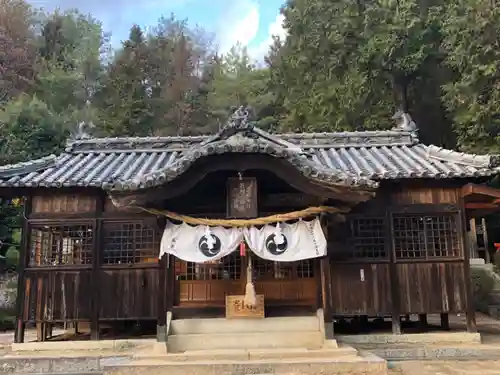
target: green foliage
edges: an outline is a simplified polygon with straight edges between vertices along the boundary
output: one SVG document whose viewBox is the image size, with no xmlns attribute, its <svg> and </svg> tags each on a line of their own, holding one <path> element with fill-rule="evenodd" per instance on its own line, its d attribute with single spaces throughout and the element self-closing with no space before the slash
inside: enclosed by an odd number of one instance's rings
<svg viewBox="0 0 500 375">
<path fill-rule="evenodd" d="M 458 2 L 452 2 L 448 5 L 446 17 L 443 21 L 443 46 L 446 52 L 446 58 L 445 63 L 457 73 L 454 79 L 444 85 L 444 97 L 447 108 L 452 113 L 459 144 L 463 150 L 482 153 L 489 152 L 498 153 L 500 148 L 500 47 L 497 43 L 500 39 L 500 9 L 495 3 L 488 0 L 463 0 Z"/>
<path fill-rule="evenodd" d="M 0 164 L 15 163 L 15 162 L 24 161 L 58 152 L 62 146 L 66 135 L 64 131 L 61 117 L 57 114 L 51 111 L 45 103 L 35 97 L 26 96 L 22 96 L 17 99 L 10 102 L 0 109 Z"/>
<path fill-rule="evenodd" d="M 20 256 L 19 248 L 16 246 L 12 246 L 8 248 L 8 249 L 5 256 L 6 258 L 7 267 L 10 268 L 16 269 L 17 268 L 19 264 Z"/>
<path fill-rule="evenodd" d="M 492 275 L 486 270 L 479 268 L 471 268 L 471 273 L 473 292 L 473 297 L 475 305 L 477 311 L 486 312 L 487 314 L 490 295 L 495 285 L 495 281 Z"/>
<path fill-rule="evenodd" d="M 273 105 L 275 101 L 275 95 L 269 89 L 269 69 L 258 69 L 252 63 L 246 48 L 238 45 L 231 49 L 227 55 L 221 57 L 214 68 L 214 77 L 211 83 L 210 91 L 208 95 L 208 102 L 212 111 L 212 114 L 216 117 L 219 124 L 224 124 L 237 107 L 241 105 L 249 106 L 253 109 L 255 118 L 258 126 L 267 129 L 271 129 L 276 126 L 277 120 L 273 116 L 275 112 Z"/>
<path fill-rule="evenodd" d="M 392 126 L 389 119 L 397 107 L 410 111 L 421 126 L 419 115 L 428 111 L 428 105 L 419 99 L 424 95 L 414 92 L 414 88 L 422 76 L 431 74 L 431 69 L 439 55 L 440 42 L 437 24 L 439 20 L 440 10 L 433 7 L 425 8 L 416 0 L 374 2 L 370 1 L 357 1 L 298 0 L 289 2 L 284 10 L 289 35 L 278 55 L 270 60 L 274 87 L 281 91 L 280 96 L 287 111 L 284 127 L 291 130 L 308 131 L 333 131 L 388 128 Z M 439 101 L 439 90 L 432 96 Z M 434 112 L 443 110 L 438 106 L 434 106 Z M 411 107 L 420 107 L 418 113 Z"/>
</svg>

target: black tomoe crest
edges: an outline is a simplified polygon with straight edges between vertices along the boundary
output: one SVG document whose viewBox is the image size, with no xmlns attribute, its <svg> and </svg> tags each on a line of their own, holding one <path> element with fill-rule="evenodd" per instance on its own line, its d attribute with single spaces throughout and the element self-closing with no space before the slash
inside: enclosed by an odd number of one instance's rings
<svg viewBox="0 0 500 375">
<path fill-rule="evenodd" d="M 280 255 L 284 253 L 287 250 L 288 246 L 288 241 L 286 237 L 282 233 L 281 235 L 283 239 L 282 243 L 277 245 L 276 240 L 276 233 L 275 235 L 274 233 L 269 235 L 266 239 L 265 244 L 266 248 L 271 254 L 276 255 Z"/>
<path fill-rule="evenodd" d="M 210 258 L 216 256 L 221 250 L 221 243 L 220 238 L 213 234 L 204 234 L 200 239 L 198 245 L 199 250 L 201 251 L 203 255 Z M 208 236 L 210 236 L 212 241 L 213 241 L 213 246 L 209 246 L 209 240 Z"/>
</svg>

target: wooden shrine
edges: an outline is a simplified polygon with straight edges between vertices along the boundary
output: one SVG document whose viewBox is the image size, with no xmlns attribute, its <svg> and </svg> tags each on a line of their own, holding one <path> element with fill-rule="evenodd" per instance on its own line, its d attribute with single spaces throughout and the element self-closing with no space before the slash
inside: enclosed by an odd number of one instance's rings
<svg viewBox="0 0 500 375">
<path fill-rule="evenodd" d="M 226 299 L 243 294 L 245 290 L 246 257 L 236 251 L 217 261 L 201 264 L 186 262 L 168 255 L 159 259 L 160 243 L 167 218 L 157 213 L 163 211 L 196 218 L 247 220 L 323 206 L 337 208 L 339 212 L 320 214 L 323 230 L 328 242 L 328 254 L 324 257 L 296 262 L 273 262 L 254 257 L 254 282 L 257 295 L 263 296 L 265 308 L 284 312 L 299 308 L 323 309 L 326 326 L 333 327 L 334 317 L 392 317 L 394 334 L 400 333 L 400 317 L 409 314 L 441 314 L 445 323 L 449 314 L 466 313 L 469 332 L 475 330 L 470 280 L 469 251 L 466 241 L 469 196 L 464 186 L 481 186 L 500 171 L 498 158 L 488 155 L 469 155 L 420 143 L 416 131 L 404 130 L 332 133 L 270 134 L 253 126 L 240 110 L 219 133 L 210 136 L 125 138 L 95 138 L 70 140 L 62 154 L 0 167 L 0 190 L 3 197 L 25 196 L 25 207 L 17 312 L 16 342 L 22 342 L 26 324 L 41 326 L 39 340 L 46 339 L 51 326 L 64 323 L 89 322 L 92 339 L 99 339 L 102 325 L 125 321 L 156 322 L 159 340 L 165 333 L 167 312 L 199 315 L 206 309 L 220 309 L 221 316 L 225 315 Z"/>
</svg>

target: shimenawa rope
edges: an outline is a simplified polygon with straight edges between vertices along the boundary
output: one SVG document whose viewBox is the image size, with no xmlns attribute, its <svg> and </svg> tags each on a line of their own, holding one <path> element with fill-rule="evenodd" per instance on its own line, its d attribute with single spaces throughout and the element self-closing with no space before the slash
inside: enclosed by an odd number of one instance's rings
<svg viewBox="0 0 500 375">
<path fill-rule="evenodd" d="M 198 218 L 180 214 L 166 210 L 160 210 L 141 207 L 136 207 L 142 210 L 155 215 L 165 216 L 173 220 L 184 222 L 191 225 L 223 226 L 226 227 L 246 227 L 258 225 L 262 225 L 289 221 L 316 215 L 323 213 L 342 213 L 347 211 L 340 208 L 325 206 L 318 206 L 316 207 L 310 207 L 299 211 L 295 211 L 286 213 L 251 219 L 218 219 Z"/>
</svg>

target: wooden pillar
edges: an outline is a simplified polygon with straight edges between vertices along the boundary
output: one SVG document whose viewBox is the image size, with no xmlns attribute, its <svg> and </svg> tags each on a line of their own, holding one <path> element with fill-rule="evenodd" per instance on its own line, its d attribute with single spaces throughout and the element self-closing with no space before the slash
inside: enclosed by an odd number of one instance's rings
<svg viewBox="0 0 500 375">
<path fill-rule="evenodd" d="M 103 193 L 96 198 L 96 208 L 95 217 L 93 225 L 94 232 L 93 233 L 92 264 L 92 280 L 91 303 L 91 319 L 90 326 L 91 340 L 99 340 L 100 333 L 99 322 L 100 298 L 100 284 L 102 253 L 101 249 L 102 247 L 102 225 L 101 218 L 104 210 L 105 198 Z"/>
<path fill-rule="evenodd" d="M 386 250 L 389 255 L 390 264 L 389 267 L 390 284 L 391 288 L 392 310 L 391 316 L 392 326 L 392 333 L 397 335 L 401 334 L 401 313 L 400 309 L 401 303 L 399 284 L 399 280 L 393 241 L 393 227 L 391 211 L 388 209 L 386 212 L 386 221 L 385 242 Z"/>
<path fill-rule="evenodd" d="M 320 260 L 321 289 L 323 311 L 324 317 L 325 339 L 330 340 L 334 338 L 333 315 L 332 303 L 331 282 L 331 268 L 329 256 L 327 255 Z"/>
<path fill-rule="evenodd" d="M 16 323 L 14 339 L 15 343 L 24 343 L 25 325 L 24 319 L 27 312 L 25 310 L 29 305 L 26 300 L 26 279 L 25 270 L 28 266 L 30 253 L 29 249 L 30 237 L 29 239 L 30 231 L 29 223 L 27 218 L 31 212 L 31 197 L 26 197 L 24 205 L 24 209 L 22 233 L 20 248 L 20 259 L 18 267 L 18 281 L 16 303 Z"/>
<path fill-rule="evenodd" d="M 477 330 L 475 315 L 475 308 L 473 300 L 473 289 L 471 277 L 470 262 L 471 255 L 470 253 L 472 245 L 469 242 L 465 222 L 466 222 L 465 211 L 465 204 L 462 198 L 460 207 L 461 211 L 459 217 L 460 233 L 462 233 L 462 238 L 461 245 L 462 243 L 464 276 L 466 291 L 466 320 L 467 332 L 475 333 Z M 473 239 L 477 240 L 477 236 Z"/>
<path fill-rule="evenodd" d="M 449 322 L 449 314 L 447 313 L 442 313 L 440 316 L 441 324 L 441 328 L 444 330 L 448 330 L 450 329 Z"/>
<path fill-rule="evenodd" d="M 159 262 L 158 267 L 158 284 L 157 307 L 157 341 L 162 342 L 166 341 L 166 325 L 167 303 L 168 305 L 167 299 L 169 294 L 168 291 L 168 286 L 167 282 L 168 274 L 169 259 L 170 255 L 164 253 Z"/>
<path fill-rule="evenodd" d="M 479 257 L 478 253 L 477 234 L 476 219 L 472 217 L 469 221 L 470 229 L 470 235 L 468 236 L 470 240 L 466 245 L 469 249 L 469 257 L 472 258 L 477 258 Z"/>
<path fill-rule="evenodd" d="M 489 251 L 488 235 L 487 230 L 486 220 L 487 219 L 483 218 L 481 219 L 481 223 L 483 231 L 483 237 L 485 256 L 485 263 L 487 264 L 491 263 L 491 259 Z"/>
<path fill-rule="evenodd" d="M 419 320 L 420 328 L 424 330 L 426 330 L 428 329 L 428 325 L 427 314 L 419 314 Z"/>
<path fill-rule="evenodd" d="M 331 290 L 332 286 L 330 257 L 328 253 L 328 225 L 326 215 L 321 216 L 322 228 L 327 241 L 327 255 L 320 259 L 320 267 L 321 293 L 321 297 L 323 310 L 325 334 L 325 339 L 330 340 L 334 339 L 333 313 L 332 300 L 332 294 Z"/>
</svg>

